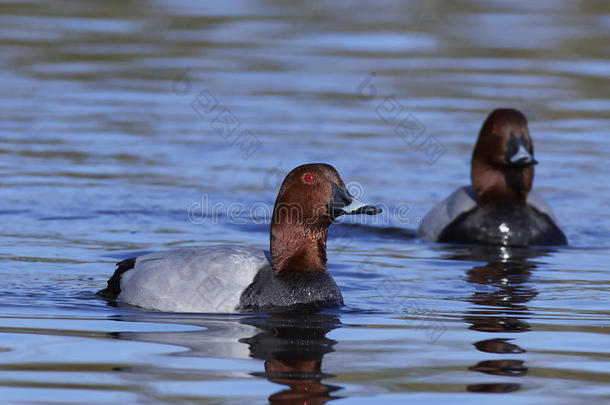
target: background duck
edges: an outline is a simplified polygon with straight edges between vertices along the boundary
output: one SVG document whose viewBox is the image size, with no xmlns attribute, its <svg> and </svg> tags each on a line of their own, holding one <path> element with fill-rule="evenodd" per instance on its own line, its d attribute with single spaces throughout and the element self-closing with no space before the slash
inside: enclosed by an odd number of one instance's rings
<svg viewBox="0 0 610 405">
<path fill-rule="evenodd" d="M 471 172 L 472 185 L 459 188 L 428 212 L 420 225 L 419 232 L 424 237 L 439 242 L 482 244 L 513 246 L 544 245 L 567 245 L 567 239 L 557 224 L 552 210 L 542 197 L 532 190 L 535 160 L 533 145 L 525 116 L 519 111 L 514 109 L 496 109 L 489 114 L 481 129 L 472 155 Z"/>
</svg>

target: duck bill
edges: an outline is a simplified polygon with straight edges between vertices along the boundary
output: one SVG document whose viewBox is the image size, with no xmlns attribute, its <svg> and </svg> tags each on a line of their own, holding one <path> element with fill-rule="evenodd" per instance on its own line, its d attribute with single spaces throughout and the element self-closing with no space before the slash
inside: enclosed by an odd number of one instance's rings
<svg viewBox="0 0 610 405">
<path fill-rule="evenodd" d="M 354 197 L 345 189 L 340 187 L 334 183 L 331 183 L 333 190 L 331 201 L 329 203 L 327 208 L 330 216 L 334 219 L 342 215 L 355 215 L 359 214 L 374 215 L 381 213 L 382 209 L 373 205 L 367 204 L 360 201 Z"/>
<path fill-rule="evenodd" d="M 342 214 L 349 215 L 355 215 L 359 214 L 374 215 L 381 213 L 382 209 L 378 207 L 371 205 L 366 204 L 354 198 L 353 197 L 350 204 L 342 208 L 341 209 Z"/>
<path fill-rule="evenodd" d="M 514 154 L 510 156 L 509 160 L 510 164 L 517 166 L 527 166 L 534 165 L 538 163 L 534 158 L 527 150 L 523 145 L 519 145 L 518 149 Z"/>
</svg>

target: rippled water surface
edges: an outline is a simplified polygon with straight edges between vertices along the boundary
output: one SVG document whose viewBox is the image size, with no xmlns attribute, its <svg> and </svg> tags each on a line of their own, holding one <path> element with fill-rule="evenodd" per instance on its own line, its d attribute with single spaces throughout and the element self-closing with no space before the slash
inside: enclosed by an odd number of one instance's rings
<svg viewBox="0 0 610 405">
<path fill-rule="evenodd" d="M 3 403 L 353 403 L 584 403 L 607 403 L 610 399 L 610 225 L 608 179 L 610 168 L 610 7 L 606 1 L 330 1 L 13 1 L 0 2 L 0 275 L 0 395 Z M 269 212 L 282 177 L 295 165 L 313 161 L 333 163 L 355 194 L 386 206 L 383 216 L 346 219 L 333 226 L 329 240 L 329 268 L 344 293 L 345 308 L 314 314 L 169 314 L 111 305 L 96 296 L 120 259 L 158 249 L 231 243 L 267 248 Z M 529 118 L 537 156 L 535 188 L 549 200 L 571 243 L 567 248 L 500 249 L 434 244 L 416 238 L 417 222 L 434 203 L 469 181 L 469 155 L 481 124 L 489 110 L 502 106 L 520 108 Z"/>
</svg>

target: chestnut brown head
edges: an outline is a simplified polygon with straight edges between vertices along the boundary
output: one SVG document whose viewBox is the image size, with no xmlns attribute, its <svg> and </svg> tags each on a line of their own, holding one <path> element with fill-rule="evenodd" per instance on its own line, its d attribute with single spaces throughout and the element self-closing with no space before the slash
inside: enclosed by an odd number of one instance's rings
<svg viewBox="0 0 610 405">
<path fill-rule="evenodd" d="M 332 166 L 320 163 L 302 165 L 292 170 L 286 177 L 281 186 L 275 203 L 271 226 L 271 251 L 273 264 L 277 273 L 296 272 L 312 272 L 326 269 L 326 243 L 328 228 L 334 219 L 342 215 L 364 214 L 373 215 L 381 212 L 380 208 L 361 203 L 348 192 L 342 179 Z"/>
<path fill-rule="evenodd" d="M 472 184 L 482 203 L 490 204 L 517 203 L 524 204 L 532 187 L 534 172 L 533 166 L 538 162 L 534 159 L 533 143 L 530 136 L 526 117 L 516 109 L 497 109 L 489 114 L 482 127 L 472 155 L 471 176 Z"/>
</svg>

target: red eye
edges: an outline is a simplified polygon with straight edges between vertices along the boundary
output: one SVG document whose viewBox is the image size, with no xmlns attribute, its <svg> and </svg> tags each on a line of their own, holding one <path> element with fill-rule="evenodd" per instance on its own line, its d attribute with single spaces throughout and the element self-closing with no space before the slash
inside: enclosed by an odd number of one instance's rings
<svg viewBox="0 0 610 405">
<path fill-rule="evenodd" d="M 493 133 L 497 133 L 499 132 L 499 128 L 498 125 L 494 125 L 493 128 Z"/>
<path fill-rule="evenodd" d="M 306 174 L 304 177 L 305 182 L 310 183 L 314 180 L 314 176 L 311 174 Z"/>
</svg>

